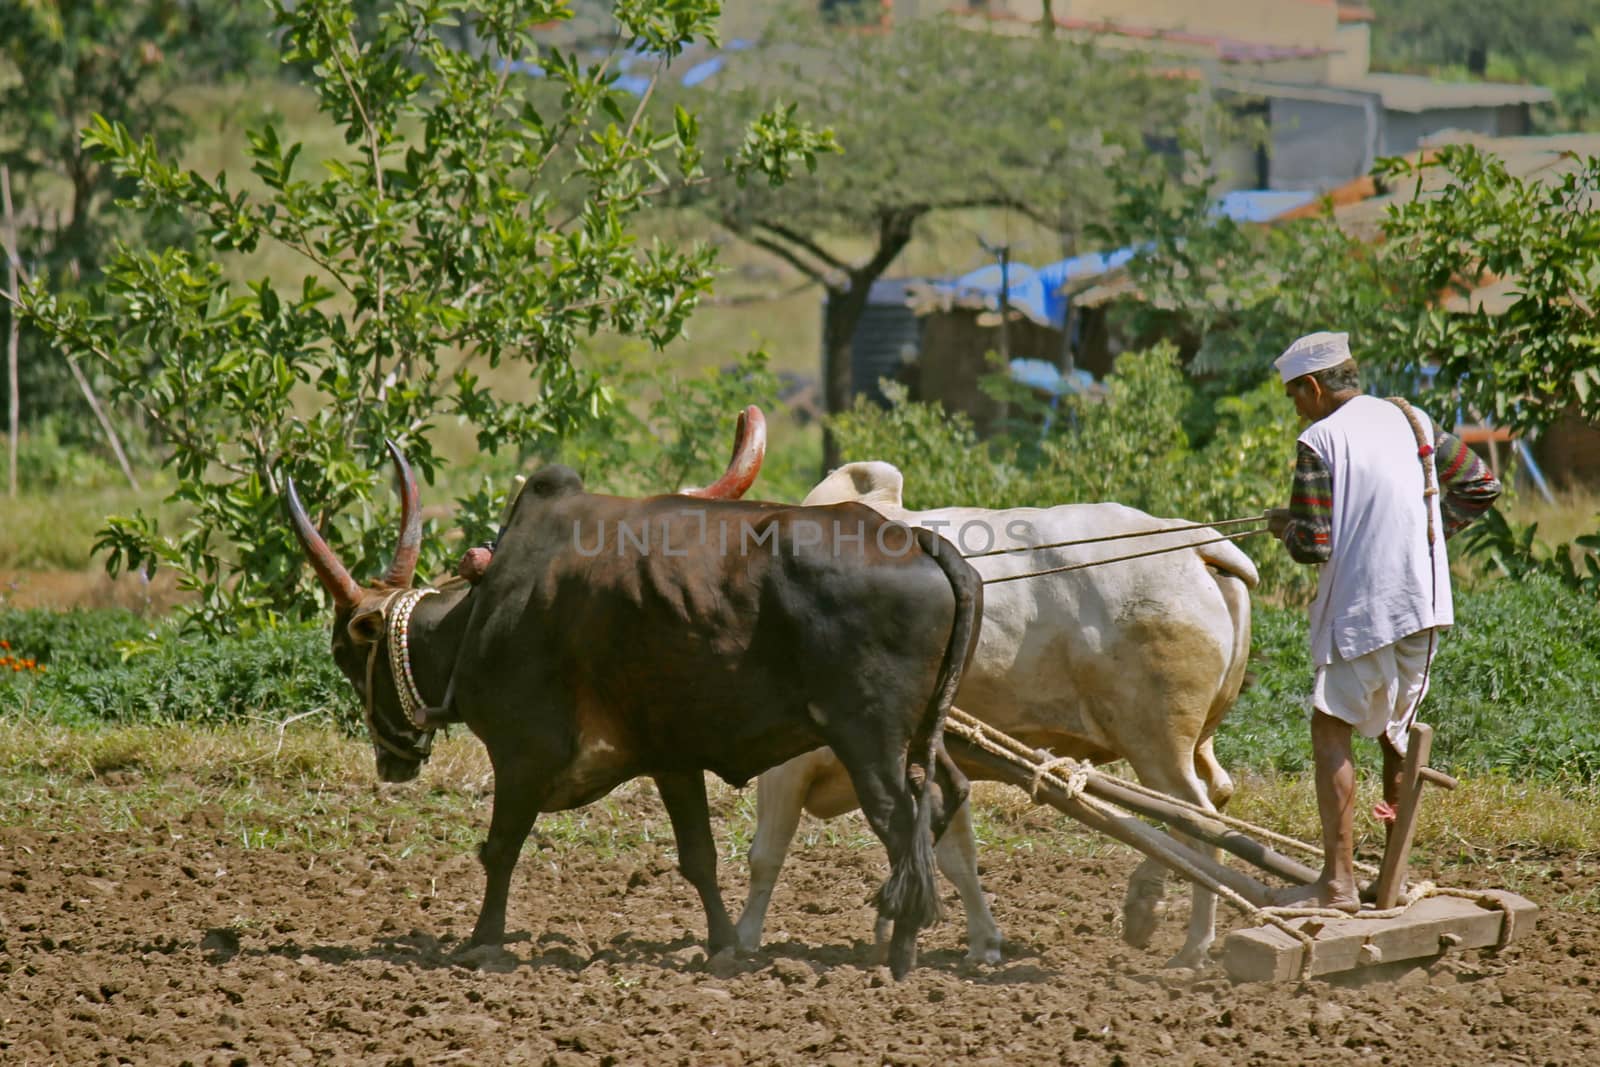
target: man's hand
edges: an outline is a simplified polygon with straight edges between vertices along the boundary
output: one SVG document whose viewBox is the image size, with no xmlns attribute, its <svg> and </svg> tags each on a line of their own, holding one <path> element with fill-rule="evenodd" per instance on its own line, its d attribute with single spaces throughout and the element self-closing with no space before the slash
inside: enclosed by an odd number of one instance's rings
<svg viewBox="0 0 1600 1067">
<path fill-rule="evenodd" d="M 1281 540 L 1290 520 L 1291 514 L 1290 510 L 1286 508 L 1269 508 L 1265 513 L 1267 520 L 1267 527 L 1270 533 Z"/>
</svg>

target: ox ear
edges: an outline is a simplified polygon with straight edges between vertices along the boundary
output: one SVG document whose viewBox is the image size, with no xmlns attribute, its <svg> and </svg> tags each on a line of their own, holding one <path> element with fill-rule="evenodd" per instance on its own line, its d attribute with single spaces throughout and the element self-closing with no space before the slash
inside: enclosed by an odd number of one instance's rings
<svg viewBox="0 0 1600 1067">
<path fill-rule="evenodd" d="M 849 465 L 848 468 L 853 487 L 859 499 L 871 503 L 881 503 L 899 507 L 903 506 L 903 475 L 894 465 L 881 461 L 869 461 Z"/>
<path fill-rule="evenodd" d="M 347 632 L 353 641 L 360 646 L 369 646 L 381 639 L 385 626 L 382 608 L 370 608 L 357 611 L 347 623 Z"/>
</svg>

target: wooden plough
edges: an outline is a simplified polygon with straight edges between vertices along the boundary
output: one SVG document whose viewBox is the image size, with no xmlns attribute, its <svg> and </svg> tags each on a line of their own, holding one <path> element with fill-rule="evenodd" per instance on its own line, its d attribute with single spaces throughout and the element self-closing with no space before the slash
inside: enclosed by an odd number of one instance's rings
<svg viewBox="0 0 1600 1067">
<path fill-rule="evenodd" d="M 1449 890 L 1422 883 L 1405 892 L 1409 854 L 1424 783 L 1452 789 L 1456 781 L 1426 765 L 1433 731 L 1423 723 L 1412 726 L 1396 818 L 1381 868 L 1360 867 L 1376 878 L 1362 888 L 1376 903 L 1356 917 L 1322 909 L 1269 907 L 1269 886 L 1146 823 L 1140 816 L 1158 820 L 1176 832 L 1239 857 L 1267 874 L 1298 884 L 1315 882 L 1319 872 L 1279 848 L 1321 857 L 1315 847 L 1094 770 L 1089 764 L 1035 750 L 953 707 L 944 730 L 951 756 L 987 777 L 1027 790 L 1036 802 L 1048 804 L 1090 827 L 1142 852 L 1182 876 L 1210 890 L 1258 922 L 1226 936 L 1219 957 L 1224 968 L 1235 981 L 1290 979 L 1333 974 L 1386 963 L 1436 957 L 1452 949 L 1500 947 L 1534 929 L 1538 906 L 1512 892 Z"/>
</svg>

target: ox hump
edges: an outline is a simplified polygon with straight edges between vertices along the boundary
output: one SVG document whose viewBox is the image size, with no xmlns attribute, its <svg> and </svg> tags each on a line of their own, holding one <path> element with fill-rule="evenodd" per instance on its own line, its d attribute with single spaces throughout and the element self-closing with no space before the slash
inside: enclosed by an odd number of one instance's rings
<svg viewBox="0 0 1600 1067">
<path fill-rule="evenodd" d="M 851 501 L 859 501 L 875 508 L 903 508 L 903 476 L 896 466 L 883 461 L 859 461 L 846 464 L 832 471 L 810 491 L 802 502 L 806 506 L 824 505 Z"/>
</svg>

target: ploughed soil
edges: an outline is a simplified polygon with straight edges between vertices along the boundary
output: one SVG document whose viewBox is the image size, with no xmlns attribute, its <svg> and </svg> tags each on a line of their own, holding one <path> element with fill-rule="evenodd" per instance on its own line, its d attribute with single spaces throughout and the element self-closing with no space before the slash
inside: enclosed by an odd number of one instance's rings
<svg viewBox="0 0 1600 1067">
<path fill-rule="evenodd" d="M 1445 884 L 1488 887 L 1513 875 L 1544 909 L 1537 929 L 1500 953 L 1460 952 L 1376 981 L 1234 985 L 1217 971 L 1167 972 L 1161 964 L 1180 945 L 1187 893 L 1178 893 L 1150 951 L 1123 946 L 1116 932 L 1122 892 L 1136 856 L 1073 836 L 1052 817 L 1023 820 L 1025 836 L 985 849 L 985 880 L 1010 943 L 1002 965 L 976 968 L 963 962 L 961 911 L 949 893 L 949 918 L 923 935 L 920 966 L 899 984 L 873 962 L 867 897 L 883 877 L 883 855 L 853 833 L 811 833 L 792 856 L 772 905 L 766 949 L 754 957 L 705 957 L 696 895 L 675 871 L 664 820 L 648 789 L 622 793 L 620 820 L 647 819 L 654 838 L 641 844 L 568 840 L 526 850 L 513 885 L 506 949 L 461 951 L 481 895 L 481 874 L 468 848 L 401 826 L 380 826 L 339 851 L 296 849 L 286 833 L 270 848 L 219 806 L 105 786 L 101 806 L 119 816 L 52 830 L 38 812 L 10 812 L 0 827 L 0 1063 L 42 1063 L 882 1064 L 1207 1063 L 1579 1064 L 1600 1062 L 1600 865 L 1574 856 L 1480 856 L 1480 865 L 1427 870 Z M 744 895 L 744 862 L 723 863 L 723 885 L 735 910 Z"/>
</svg>

